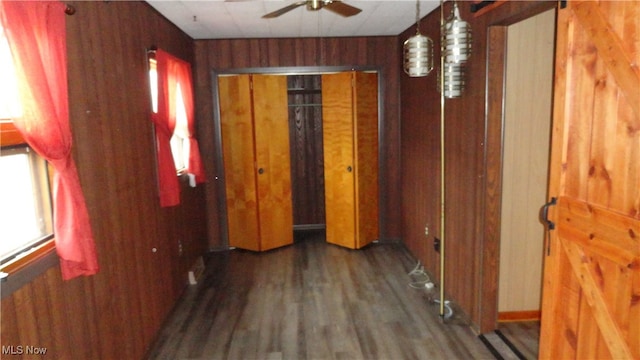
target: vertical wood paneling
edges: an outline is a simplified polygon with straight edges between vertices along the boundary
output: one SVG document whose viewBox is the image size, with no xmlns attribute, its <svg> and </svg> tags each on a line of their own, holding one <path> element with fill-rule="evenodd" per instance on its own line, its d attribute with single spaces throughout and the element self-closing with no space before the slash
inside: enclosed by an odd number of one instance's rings
<svg viewBox="0 0 640 360">
<path fill-rule="evenodd" d="M 354 170 L 356 177 L 355 185 L 356 193 L 356 221 L 357 225 L 356 240 L 356 247 L 361 248 L 379 239 L 379 224 L 377 220 L 379 211 L 379 188 L 378 165 L 379 161 L 378 126 L 378 94 L 377 90 L 378 80 L 378 73 L 369 73 L 355 72 L 353 76 L 354 138 L 354 152 L 355 157 Z"/>
<path fill-rule="evenodd" d="M 206 249 L 206 232 L 204 190 L 202 185 L 192 190 L 182 178 L 182 203 L 177 207 L 161 209 L 157 195 L 154 136 L 151 124 L 146 49 L 154 45 L 193 63 L 193 41 L 143 2 L 73 2 L 77 14 L 67 17 L 67 40 L 70 118 L 74 143 L 73 150 L 91 221 L 101 269 L 97 275 L 63 282 L 58 267 L 52 268 L 2 301 L 2 345 L 30 345 L 47 347 L 47 357 L 59 359 L 88 359 L 143 358 L 163 321 L 186 284 L 187 270 Z M 182 242 L 183 254 L 179 254 L 178 242 Z"/>
<path fill-rule="evenodd" d="M 57 331 L 57 329 L 62 329 L 66 327 L 66 323 L 68 319 L 64 307 L 64 296 L 57 286 L 61 280 L 55 272 L 50 271 L 44 274 L 43 282 L 45 283 L 45 289 L 40 291 L 40 293 L 47 294 L 51 311 L 51 326 L 53 333 L 53 338 L 51 351 L 55 354 L 59 354 L 63 353 L 65 348 L 70 348 L 71 346 L 69 333 L 65 331 Z"/>
<path fill-rule="evenodd" d="M 16 308 L 13 297 L 8 297 L 3 299 L 0 305 L 2 311 L 2 315 L 0 323 L 0 332 L 2 335 L 2 345 L 7 346 L 10 344 L 21 344 L 21 340 L 18 331 L 16 331 L 18 326 L 18 321 L 16 313 Z"/>
<path fill-rule="evenodd" d="M 382 157 L 380 170 L 382 175 L 380 207 L 382 220 L 381 239 L 398 239 L 401 233 L 400 214 L 399 210 L 401 202 L 400 191 L 400 123 L 399 117 L 400 101 L 399 80 L 400 70 L 399 43 L 397 37 L 376 37 L 358 38 L 347 37 L 339 38 L 265 39 L 195 40 L 196 75 L 197 83 L 196 102 L 198 106 L 198 118 L 210 119 L 199 123 L 199 132 L 205 134 L 213 139 L 216 134 L 212 116 L 214 107 L 210 76 L 212 70 L 218 70 L 261 67 L 265 63 L 273 67 L 317 66 L 370 66 L 381 68 L 383 86 L 384 128 L 379 129 L 383 138 L 381 153 Z M 207 185 L 206 197 L 208 214 L 220 214 L 217 198 L 220 189 L 212 182 Z M 216 248 L 225 246 L 222 236 L 216 232 L 210 232 L 209 247 Z M 213 148 L 207 148 L 201 153 L 206 164 L 213 164 L 218 155 Z M 210 215 L 208 228 L 213 229 L 212 223 L 218 223 L 220 219 L 212 219 L 217 215 Z M 258 49 L 259 53 L 249 50 L 249 44 Z M 394 57 L 388 54 L 399 54 Z"/>
<path fill-rule="evenodd" d="M 507 26 L 493 26 L 488 29 L 488 55 L 487 72 L 493 75 L 487 83 L 487 108 L 486 141 L 487 146 L 483 166 L 487 169 L 494 169 L 494 171 L 487 171 L 483 180 L 483 212 L 485 225 L 482 231 L 482 235 L 485 240 L 481 247 L 483 268 L 481 280 L 483 284 L 480 295 L 481 303 L 478 307 L 482 313 L 480 323 L 492 324 L 486 328 L 493 328 L 498 315 L 498 297 L 499 261 L 499 243 L 501 221 L 500 217 L 502 165 L 502 135 L 504 86 L 506 54 Z M 489 146 L 492 144 L 501 144 L 497 146 Z"/>
<path fill-rule="evenodd" d="M 287 77 L 289 92 L 288 98 L 289 114 L 290 152 L 292 180 L 292 195 L 294 211 L 294 225 L 325 224 L 324 189 L 324 178 L 322 142 L 321 79 L 319 75 L 291 75 Z"/>
</svg>

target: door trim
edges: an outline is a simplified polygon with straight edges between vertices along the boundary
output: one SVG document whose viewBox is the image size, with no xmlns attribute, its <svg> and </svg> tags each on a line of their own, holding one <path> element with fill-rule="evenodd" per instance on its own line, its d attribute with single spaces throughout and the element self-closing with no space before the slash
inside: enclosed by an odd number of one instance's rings
<svg viewBox="0 0 640 360">
<path fill-rule="evenodd" d="M 482 188 L 482 211 L 480 228 L 481 234 L 481 271 L 477 278 L 480 283 L 477 306 L 480 316 L 478 324 L 480 334 L 496 330 L 498 326 L 498 307 L 499 255 L 501 220 L 502 178 L 504 98 L 504 94 L 506 63 L 506 43 L 508 26 L 534 16 L 558 6 L 558 2 L 542 2 L 537 6 L 526 9 L 519 13 L 497 21 L 487 27 L 486 72 L 485 116 L 484 153 L 484 174 Z"/>
</svg>

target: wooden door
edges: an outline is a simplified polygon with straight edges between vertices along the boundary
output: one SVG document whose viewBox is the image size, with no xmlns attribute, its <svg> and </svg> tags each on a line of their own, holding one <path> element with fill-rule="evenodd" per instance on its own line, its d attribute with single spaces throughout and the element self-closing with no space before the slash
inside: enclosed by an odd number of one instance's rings
<svg viewBox="0 0 640 360">
<path fill-rule="evenodd" d="M 353 100 L 351 80 L 353 75 L 349 72 L 322 75 L 323 131 L 323 149 L 324 155 L 326 240 L 330 243 L 350 248 L 355 248 L 355 206 L 354 153 Z"/>
<path fill-rule="evenodd" d="M 569 1 L 567 8 L 559 10 L 558 21 L 556 74 L 550 184 L 550 196 L 558 197 L 558 205 L 548 210 L 556 229 L 551 231 L 545 263 L 540 348 L 540 359 L 640 359 L 640 69 L 640 7 L 637 2 L 589 1 Z"/>
<path fill-rule="evenodd" d="M 293 243 L 293 223 L 289 135 L 287 81 L 286 76 L 274 75 L 252 75 L 253 87 L 254 123 L 256 157 L 258 204 L 259 208 L 260 250 L 264 251 Z"/>
<path fill-rule="evenodd" d="M 228 236 L 229 246 L 256 251 L 260 251 L 260 237 L 258 215 L 258 199 L 256 182 L 255 151 L 253 128 L 253 118 L 250 75 L 218 77 L 221 132 L 225 179 Z"/>
<path fill-rule="evenodd" d="M 322 75 L 323 137 L 325 184 L 326 233 L 327 242 L 353 249 L 361 248 L 378 238 L 378 121 L 377 74 L 371 73 L 344 72 Z"/>
</svg>

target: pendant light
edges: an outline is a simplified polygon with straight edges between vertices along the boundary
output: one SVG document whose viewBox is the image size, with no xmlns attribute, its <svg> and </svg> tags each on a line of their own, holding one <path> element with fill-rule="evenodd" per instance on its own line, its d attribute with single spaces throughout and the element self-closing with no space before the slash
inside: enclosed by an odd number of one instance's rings
<svg viewBox="0 0 640 360">
<path fill-rule="evenodd" d="M 464 65 L 470 57 L 471 51 L 471 32 L 469 23 L 461 19 L 457 4 L 454 0 L 453 8 L 450 17 L 442 27 L 441 41 L 443 45 L 443 52 L 444 62 L 442 71 L 442 75 L 444 82 L 444 96 L 447 98 L 456 98 L 461 96 L 464 89 Z"/>
<path fill-rule="evenodd" d="M 451 15 L 444 26 L 443 33 L 443 41 L 445 45 L 445 62 L 448 63 L 462 64 L 467 61 L 471 53 L 471 32 L 469 23 L 461 19 L 456 1 L 454 2 Z"/>
<path fill-rule="evenodd" d="M 461 96 L 464 89 L 465 82 L 464 81 L 464 67 L 462 64 L 450 63 L 445 63 L 443 68 L 444 84 L 444 96 L 447 98 L 457 98 Z"/>
<path fill-rule="evenodd" d="M 433 69 L 433 41 L 428 37 L 421 34 L 419 25 L 420 17 L 420 7 L 419 0 L 416 0 L 416 34 L 404 42 L 404 72 L 411 77 L 422 77 L 428 75 Z"/>
</svg>

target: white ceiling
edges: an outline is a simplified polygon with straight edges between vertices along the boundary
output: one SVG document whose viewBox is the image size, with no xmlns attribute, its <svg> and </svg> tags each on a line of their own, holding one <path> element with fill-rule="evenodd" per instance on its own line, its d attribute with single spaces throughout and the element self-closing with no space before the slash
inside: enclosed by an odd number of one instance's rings
<svg viewBox="0 0 640 360">
<path fill-rule="evenodd" d="M 301 6 L 276 18 L 270 19 L 260 18 L 265 14 L 272 12 L 297 1 L 298 0 L 271 0 L 267 1 L 249 0 L 244 1 L 206 0 L 195 1 L 175 0 L 147 0 L 149 4 L 194 39 L 268 38 L 299 37 L 383 36 L 397 36 L 416 22 L 416 0 L 377 1 L 367 0 L 344 0 L 344 3 L 360 8 L 362 12 L 350 17 L 344 17 L 325 9 L 317 11 L 308 11 L 305 6 Z M 439 0 L 420 0 L 420 19 L 439 6 Z"/>
</svg>

